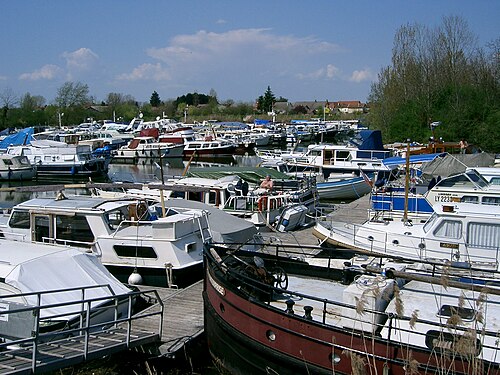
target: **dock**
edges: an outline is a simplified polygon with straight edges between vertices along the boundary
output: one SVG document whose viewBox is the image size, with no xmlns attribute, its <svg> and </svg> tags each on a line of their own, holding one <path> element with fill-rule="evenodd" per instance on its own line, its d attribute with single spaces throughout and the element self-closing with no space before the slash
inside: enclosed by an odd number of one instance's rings
<svg viewBox="0 0 500 375">
<path fill-rule="evenodd" d="M 154 354 L 174 358 L 179 350 L 183 348 L 188 342 L 195 339 L 203 333 L 204 328 L 203 305 L 202 295 L 203 285 L 203 279 L 186 288 L 182 289 L 160 288 L 155 288 L 161 299 L 165 307 L 165 311 L 163 315 L 162 329 L 158 351 Z M 154 330 L 158 323 L 153 316 L 148 318 L 142 319 L 136 324 L 137 327 L 147 331 Z M 158 309 L 158 303 L 143 311 L 149 313 Z M 139 287 L 142 289 L 147 287 Z"/>
</svg>

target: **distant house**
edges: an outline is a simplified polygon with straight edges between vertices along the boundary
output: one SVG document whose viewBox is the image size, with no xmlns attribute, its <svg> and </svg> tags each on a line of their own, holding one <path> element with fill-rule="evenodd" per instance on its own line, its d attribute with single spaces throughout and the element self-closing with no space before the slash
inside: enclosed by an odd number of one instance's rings
<svg viewBox="0 0 500 375">
<path fill-rule="evenodd" d="M 361 113 L 365 112 L 367 108 L 365 104 L 360 101 L 336 101 L 328 104 L 330 104 L 330 109 L 335 110 L 342 113 L 350 114 L 357 113 Z"/>
</svg>

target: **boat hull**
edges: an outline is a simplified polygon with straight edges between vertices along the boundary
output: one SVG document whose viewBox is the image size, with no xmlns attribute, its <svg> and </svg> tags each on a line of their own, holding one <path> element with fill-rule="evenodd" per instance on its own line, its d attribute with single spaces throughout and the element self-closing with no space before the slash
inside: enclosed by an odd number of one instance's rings
<svg viewBox="0 0 500 375">
<path fill-rule="evenodd" d="M 216 362 L 233 374 L 330 374 L 373 373 L 408 374 L 408 362 L 412 361 L 416 372 L 437 373 L 443 368 L 452 368 L 455 374 L 469 373 L 467 361 L 457 359 L 453 361 L 441 358 L 442 363 L 435 362 L 434 353 L 407 343 L 403 345 L 382 338 L 344 327 L 340 322 L 335 326 L 323 324 L 319 319 L 307 319 L 302 311 L 290 311 L 278 308 L 268 302 L 264 290 L 260 287 L 254 290 L 263 294 L 245 294 L 244 290 L 248 285 L 237 286 L 238 282 L 231 276 L 224 276 L 229 271 L 218 267 L 209 259 L 206 263 L 206 271 L 204 287 L 204 308 L 205 330 L 209 351 Z M 484 373 L 498 373 L 498 369 L 493 367 Z"/>
<path fill-rule="evenodd" d="M 34 167 L 29 167 L 25 168 L 19 168 L 8 170 L 4 170 L 0 171 L 0 180 L 10 181 L 15 180 L 30 180 L 36 176 L 36 168 Z"/>
</svg>

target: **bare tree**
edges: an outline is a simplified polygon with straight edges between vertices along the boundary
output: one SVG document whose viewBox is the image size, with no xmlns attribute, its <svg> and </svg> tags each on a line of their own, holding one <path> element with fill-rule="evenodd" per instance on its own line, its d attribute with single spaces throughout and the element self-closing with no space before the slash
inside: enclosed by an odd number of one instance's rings
<svg viewBox="0 0 500 375">
<path fill-rule="evenodd" d="M 66 107 L 81 106 L 90 101 L 88 85 L 84 84 L 80 82 L 66 82 L 58 89 L 57 94 L 55 101 L 58 106 L 62 108 Z"/>
<path fill-rule="evenodd" d="M 23 110 L 30 111 L 41 108 L 42 107 L 46 104 L 46 100 L 43 96 L 37 95 L 31 95 L 29 92 L 27 93 L 21 97 L 20 102 L 20 106 Z"/>
<path fill-rule="evenodd" d="M 7 87 L 1 92 L 0 93 L 0 98 L 1 104 L 3 108 L 9 108 L 7 109 L 14 107 L 19 101 L 18 97 L 17 96 L 11 88 Z"/>
</svg>

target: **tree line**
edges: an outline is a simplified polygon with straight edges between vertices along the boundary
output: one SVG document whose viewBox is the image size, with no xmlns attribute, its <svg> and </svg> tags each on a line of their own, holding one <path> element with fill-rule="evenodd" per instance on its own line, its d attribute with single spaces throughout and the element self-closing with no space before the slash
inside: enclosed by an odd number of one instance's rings
<svg viewBox="0 0 500 375">
<path fill-rule="evenodd" d="M 430 123 L 441 124 L 433 130 L 436 137 L 448 141 L 457 141 L 463 138 L 491 152 L 500 152 L 500 37 L 483 48 L 478 47 L 477 38 L 470 30 L 466 22 L 461 17 L 445 17 L 437 28 L 431 28 L 418 24 L 408 24 L 399 28 L 394 37 L 391 65 L 381 69 L 377 82 L 373 83 L 369 97 L 370 109 L 367 120 L 371 128 L 380 129 L 386 141 L 405 141 L 409 139 L 423 142 L 433 135 Z"/>
</svg>

